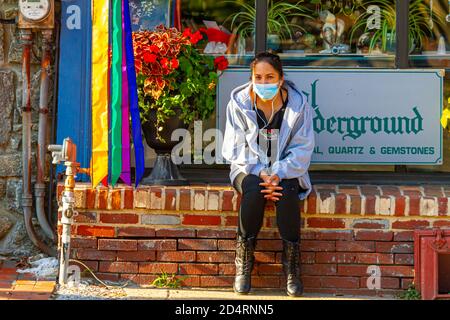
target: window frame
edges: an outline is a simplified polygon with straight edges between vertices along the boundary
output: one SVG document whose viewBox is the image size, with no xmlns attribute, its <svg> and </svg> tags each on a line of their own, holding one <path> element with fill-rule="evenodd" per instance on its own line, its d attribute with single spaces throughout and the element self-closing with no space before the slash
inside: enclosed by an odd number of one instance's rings
<svg viewBox="0 0 450 320">
<path fill-rule="evenodd" d="M 410 69 L 408 40 L 409 26 L 409 6 L 410 0 L 395 0 L 396 10 L 396 47 L 394 55 L 395 62 L 394 69 Z M 255 53 L 266 51 L 267 47 L 267 28 L 268 0 L 255 0 L 256 14 L 255 29 L 256 27 L 255 38 Z M 408 173 L 407 166 L 405 165 L 395 165 L 395 174 L 404 174 Z M 372 174 L 378 176 L 382 173 L 393 173 L 388 171 L 377 171 Z M 324 176 L 330 177 L 330 172 L 323 172 Z M 321 175 L 320 171 L 315 171 L 316 177 Z M 417 173 L 418 176 L 423 176 L 424 174 Z M 417 174 L 411 173 L 410 172 L 408 176 Z M 348 172 L 346 172 L 345 176 L 347 176 Z M 371 173 L 369 171 L 364 173 Z M 335 172 L 339 174 L 343 173 Z M 440 176 L 443 173 L 439 173 Z"/>
<path fill-rule="evenodd" d="M 450 173 L 442 172 L 409 172 L 406 165 L 394 165 L 394 171 L 331 171 L 327 170 L 319 171 L 309 171 L 313 183 L 351 184 L 367 184 L 420 185 L 424 184 L 435 185 L 445 185 L 450 179 Z M 394 53 L 394 63 L 392 69 L 406 69 L 411 68 L 410 58 L 408 44 L 409 22 L 409 8 L 410 0 L 396 0 L 396 48 Z M 254 0 L 256 12 L 255 31 L 253 54 L 267 50 L 267 28 L 268 0 Z M 214 173 L 214 183 L 223 183 L 229 180 L 228 176 L 229 170 L 228 165 L 194 165 L 196 166 L 179 164 L 180 171 L 187 176 L 191 180 L 200 183 L 205 181 L 201 173 L 205 170 L 209 170 Z"/>
</svg>

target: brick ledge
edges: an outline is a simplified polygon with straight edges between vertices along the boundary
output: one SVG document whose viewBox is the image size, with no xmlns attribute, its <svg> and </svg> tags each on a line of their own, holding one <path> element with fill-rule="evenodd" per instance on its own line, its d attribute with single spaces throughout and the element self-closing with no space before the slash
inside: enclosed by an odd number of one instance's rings
<svg viewBox="0 0 450 320">
<path fill-rule="evenodd" d="M 301 202 L 301 212 L 307 214 L 336 215 L 344 215 L 414 217 L 450 217 L 450 208 L 448 204 L 450 196 L 450 186 L 404 186 L 382 185 L 334 185 L 316 184 L 308 198 Z M 140 210 L 193 211 L 200 212 L 221 211 L 236 212 L 240 204 L 240 194 L 229 185 L 215 185 L 167 186 L 140 186 L 136 188 L 121 184 L 113 188 L 100 186 L 92 190 L 89 183 L 77 183 L 75 189 L 76 207 L 80 209 L 123 210 Z M 58 200 L 60 200 L 63 187 L 63 183 L 59 182 L 57 192 Z M 267 205 L 267 211 L 274 211 L 274 205 L 270 200 Z"/>
</svg>

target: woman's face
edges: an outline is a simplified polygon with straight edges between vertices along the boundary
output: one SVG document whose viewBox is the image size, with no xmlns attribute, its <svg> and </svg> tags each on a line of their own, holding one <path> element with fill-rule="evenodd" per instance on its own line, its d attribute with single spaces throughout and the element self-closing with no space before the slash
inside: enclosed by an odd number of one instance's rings
<svg viewBox="0 0 450 320">
<path fill-rule="evenodd" d="M 280 76 L 276 69 L 272 67 L 273 66 L 268 63 L 263 61 L 256 63 L 253 70 L 252 79 L 253 83 L 259 84 L 280 83 L 280 85 L 282 85 L 283 77 L 280 77 Z"/>
</svg>

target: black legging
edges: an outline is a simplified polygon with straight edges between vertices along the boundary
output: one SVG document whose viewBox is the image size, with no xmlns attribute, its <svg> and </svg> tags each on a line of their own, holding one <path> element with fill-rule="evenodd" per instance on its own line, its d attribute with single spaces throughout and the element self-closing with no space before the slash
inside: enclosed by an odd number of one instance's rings
<svg viewBox="0 0 450 320">
<path fill-rule="evenodd" d="M 257 236 L 262 226 L 265 206 L 267 200 L 261 192 L 265 187 L 258 185 L 264 180 L 253 174 L 245 174 L 240 172 L 233 182 L 233 186 L 241 195 L 241 203 L 239 211 L 239 217 L 238 234 L 244 238 L 255 237 Z M 299 184 L 297 178 L 291 179 L 282 179 L 279 184 L 284 190 L 277 191 L 283 194 L 275 203 L 278 228 L 282 239 L 295 242 L 299 240 L 300 236 L 300 211 L 298 194 L 302 189 Z"/>
</svg>

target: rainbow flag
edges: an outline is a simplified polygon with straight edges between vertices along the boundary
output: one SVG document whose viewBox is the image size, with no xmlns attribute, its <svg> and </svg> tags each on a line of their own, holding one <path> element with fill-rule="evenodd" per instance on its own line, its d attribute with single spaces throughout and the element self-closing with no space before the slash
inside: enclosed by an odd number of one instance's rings
<svg viewBox="0 0 450 320">
<path fill-rule="evenodd" d="M 121 180 L 128 185 L 131 185 L 131 136 L 133 141 L 136 168 L 135 183 L 137 187 L 143 176 L 145 167 L 144 158 L 144 151 L 142 139 L 135 70 L 129 4 L 129 0 L 92 0 L 92 156 L 91 167 L 92 173 L 91 180 L 93 189 L 101 182 L 106 185 L 109 169 L 110 171 L 110 183 L 114 186 Z M 112 54 L 110 60 L 109 53 L 109 41 L 111 41 Z"/>
</svg>

